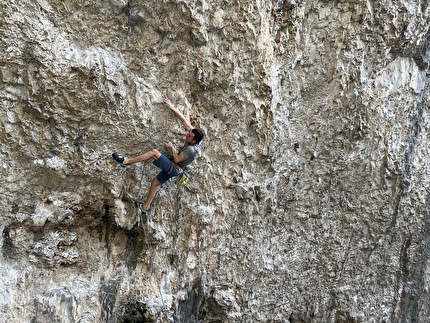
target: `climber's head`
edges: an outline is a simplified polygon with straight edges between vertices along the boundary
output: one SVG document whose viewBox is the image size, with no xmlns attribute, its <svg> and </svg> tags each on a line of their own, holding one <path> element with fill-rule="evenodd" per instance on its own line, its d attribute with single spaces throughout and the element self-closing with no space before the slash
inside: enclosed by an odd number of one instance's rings
<svg viewBox="0 0 430 323">
<path fill-rule="evenodd" d="M 198 129 L 191 129 L 188 133 L 186 137 L 187 142 L 193 145 L 197 144 L 202 140 L 204 136 L 204 132 L 202 130 Z"/>
</svg>

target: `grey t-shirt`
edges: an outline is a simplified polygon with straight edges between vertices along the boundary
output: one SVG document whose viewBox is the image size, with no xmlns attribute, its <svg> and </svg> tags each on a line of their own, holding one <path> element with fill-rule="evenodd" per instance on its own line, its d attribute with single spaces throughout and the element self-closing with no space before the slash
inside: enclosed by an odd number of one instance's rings
<svg viewBox="0 0 430 323">
<path fill-rule="evenodd" d="M 184 168 L 190 164 L 198 155 L 200 151 L 200 143 L 195 145 L 190 145 L 190 144 L 186 142 L 183 147 L 179 149 L 178 154 L 183 153 L 184 153 L 185 158 L 186 159 L 181 162 L 177 164 L 182 168 Z"/>
</svg>

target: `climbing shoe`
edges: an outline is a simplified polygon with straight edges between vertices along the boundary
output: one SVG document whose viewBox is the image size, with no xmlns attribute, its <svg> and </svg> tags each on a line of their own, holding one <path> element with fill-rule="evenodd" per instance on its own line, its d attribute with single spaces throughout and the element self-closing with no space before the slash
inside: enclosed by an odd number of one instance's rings
<svg viewBox="0 0 430 323">
<path fill-rule="evenodd" d="M 114 154 L 113 152 L 112 157 L 116 162 L 120 164 L 120 166 L 124 167 L 127 165 L 123 164 L 123 163 L 125 159 L 125 157 L 119 154 L 115 153 Z"/>
</svg>

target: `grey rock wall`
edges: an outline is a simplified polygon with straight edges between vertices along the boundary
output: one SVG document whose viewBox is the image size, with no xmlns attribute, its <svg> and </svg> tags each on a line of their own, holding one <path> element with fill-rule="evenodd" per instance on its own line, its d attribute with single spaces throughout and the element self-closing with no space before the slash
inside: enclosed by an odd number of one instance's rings
<svg viewBox="0 0 430 323">
<path fill-rule="evenodd" d="M 125 322 L 129 321 L 176 322 L 424 322 L 430 317 L 429 280 L 430 233 L 429 130 L 429 1 L 393 0 L 176 1 L 111 0 L 107 1 L 10 0 L 0 3 L 0 66 L 1 206 L 0 317 L 6 322 Z M 180 123 L 161 102 L 166 96 L 207 133 L 199 160 L 190 167 L 191 182 L 182 188 L 171 182 L 159 189 L 150 216 L 138 223 L 137 211 L 127 192 L 144 200 L 150 181 L 158 172 L 149 162 L 120 169 L 109 156 L 114 150 L 130 156 L 158 146 L 169 140 L 180 146 L 185 135 Z"/>
</svg>

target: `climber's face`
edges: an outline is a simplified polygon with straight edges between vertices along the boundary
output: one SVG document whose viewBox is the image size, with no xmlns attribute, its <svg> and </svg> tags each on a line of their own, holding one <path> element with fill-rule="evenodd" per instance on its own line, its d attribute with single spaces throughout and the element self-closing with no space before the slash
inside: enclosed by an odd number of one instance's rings
<svg viewBox="0 0 430 323">
<path fill-rule="evenodd" d="M 186 141 L 190 144 L 194 144 L 196 143 L 194 139 L 195 134 L 192 131 L 192 129 L 190 129 L 186 136 Z"/>
</svg>

